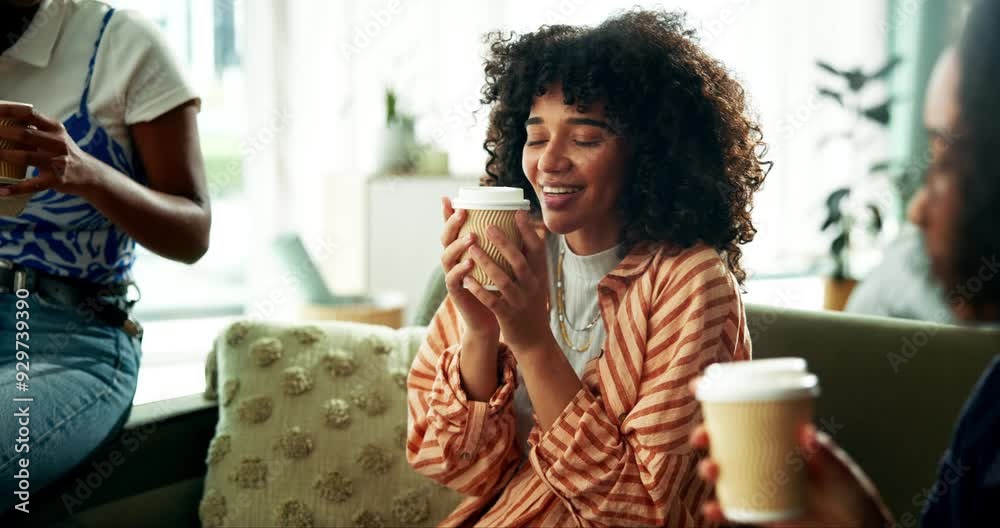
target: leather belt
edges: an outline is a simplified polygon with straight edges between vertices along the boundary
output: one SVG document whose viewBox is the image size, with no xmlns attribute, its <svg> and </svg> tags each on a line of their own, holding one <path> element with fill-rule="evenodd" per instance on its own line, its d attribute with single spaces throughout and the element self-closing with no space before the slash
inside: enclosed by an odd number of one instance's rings
<svg viewBox="0 0 1000 528">
<path fill-rule="evenodd" d="M 18 265 L 8 260 L 0 259 L 0 293 L 13 293 L 21 289 L 37 293 L 45 298 L 81 312 L 85 313 L 92 312 L 97 319 L 106 324 L 123 330 L 129 336 L 142 338 L 143 330 L 141 324 L 130 315 L 129 311 L 138 300 L 128 300 L 127 296 L 131 288 L 135 288 L 134 284 L 122 283 L 105 285 L 82 280 L 60 277 L 30 268 Z"/>
</svg>

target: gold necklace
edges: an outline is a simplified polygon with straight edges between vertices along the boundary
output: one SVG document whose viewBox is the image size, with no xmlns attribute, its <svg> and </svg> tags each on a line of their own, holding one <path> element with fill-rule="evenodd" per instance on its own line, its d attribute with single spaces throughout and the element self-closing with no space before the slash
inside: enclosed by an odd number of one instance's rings
<svg viewBox="0 0 1000 528">
<path fill-rule="evenodd" d="M 577 352 L 582 353 L 588 351 L 593 341 L 593 336 L 592 331 L 601 315 L 599 306 L 596 317 L 582 329 L 577 329 L 568 325 L 568 317 L 566 313 L 565 302 L 565 293 L 563 287 L 563 261 L 565 253 L 565 248 L 560 248 L 556 273 L 556 297 L 557 311 L 560 330 L 564 343 Z M 575 345 L 570 339 L 568 329 L 571 328 L 578 332 L 587 332 L 588 337 L 586 343 L 580 346 Z"/>
</svg>

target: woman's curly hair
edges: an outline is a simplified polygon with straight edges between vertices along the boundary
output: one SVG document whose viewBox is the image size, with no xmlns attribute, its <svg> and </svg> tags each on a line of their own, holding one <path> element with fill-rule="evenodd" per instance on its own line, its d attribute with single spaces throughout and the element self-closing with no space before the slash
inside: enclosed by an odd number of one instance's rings
<svg viewBox="0 0 1000 528">
<path fill-rule="evenodd" d="M 766 150 L 758 124 L 747 116 L 744 90 L 721 63 L 708 56 L 697 44 L 695 32 L 685 26 L 684 14 L 636 9 L 617 15 L 596 27 L 553 25 L 522 35 L 491 33 L 485 39 L 491 50 L 485 64 L 486 81 L 481 102 L 492 107 L 484 148 L 489 155 L 486 167 L 487 183 L 523 188 L 537 213 L 539 201 L 522 169 L 522 151 L 527 135 L 525 125 L 534 98 L 556 83 L 562 84 L 565 103 L 584 111 L 590 103 L 603 102 L 612 128 L 628 140 L 634 151 L 619 204 L 625 221 L 621 238 L 625 252 L 641 241 L 662 241 L 679 250 L 702 242 L 719 249 L 740 284 L 747 278 L 740 262 L 742 252 L 740 245 L 751 241 L 757 232 L 751 220 L 752 196 L 761 185 L 771 164 L 762 160 Z"/>
</svg>

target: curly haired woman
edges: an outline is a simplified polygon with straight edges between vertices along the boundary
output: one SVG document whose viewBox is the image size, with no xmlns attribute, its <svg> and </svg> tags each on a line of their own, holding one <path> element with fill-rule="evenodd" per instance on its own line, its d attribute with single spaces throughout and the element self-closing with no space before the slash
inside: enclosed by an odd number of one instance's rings
<svg viewBox="0 0 1000 528">
<path fill-rule="evenodd" d="M 752 197 L 766 174 L 760 130 L 745 114 L 744 92 L 717 61 L 704 54 L 678 14 L 632 10 L 595 27 L 547 26 L 523 36 L 491 35 L 483 102 L 493 106 L 485 148 L 489 155 L 487 172 L 498 185 L 524 188 L 534 214 L 518 213 L 523 246 L 516 246 L 499 231 L 488 234 L 514 268 L 509 276 L 479 248 L 477 238 L 456 237 L 467 214 L 444 199 L 443 265 L 448 294 L 409 373 L 408 461 L 416 470 L 468 496 L 442 524 L 452 526 L 704 526 L 700 508 L 711 490 L 696 477 L 698 458 L 686 439 L 701 417 L 687 383 L 713 362 L 750 359 L 750 346 L 739 288 L 746 275 L 740 264 L 741 248 L 756 233 L 750 217 Z M 489 291 L 469 276 L 474 262 L 483 267 L 500 291 Z M 540 214 L 545 230 L 536 230 L 531 218 Z"/>
</svg>

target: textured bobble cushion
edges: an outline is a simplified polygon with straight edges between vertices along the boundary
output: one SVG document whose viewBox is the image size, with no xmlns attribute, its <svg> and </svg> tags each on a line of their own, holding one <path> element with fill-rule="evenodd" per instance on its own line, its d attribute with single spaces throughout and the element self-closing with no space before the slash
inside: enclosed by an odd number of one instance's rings
<svg viewBox="0 0 1000 528">
<path fill-rule="evenodd" d="M 434 526 L 457 506 L 461 496 L 414 472 L 405 461 L 406 414 L 406 371 L 424 336 L 424 329 L 393 330 L 386 327 L 337 322 L 295 327 L 238 321 L 218 338 L 206 364 L 207 395 L 219 400 L 220 419 L 206 457 L 207 473 L 199 514 L 203 527 L 367 527 Z"/>
</svg>

